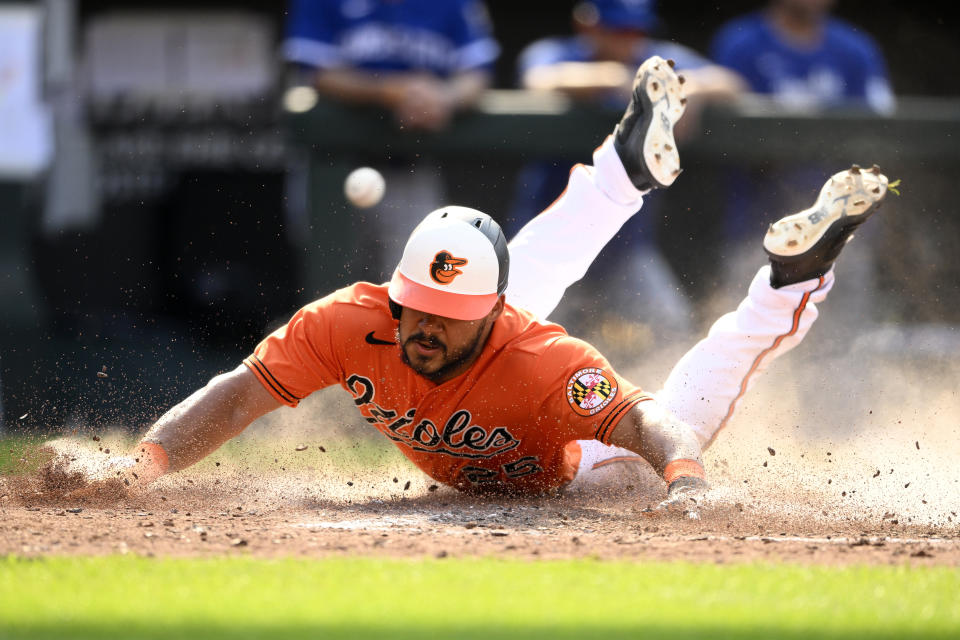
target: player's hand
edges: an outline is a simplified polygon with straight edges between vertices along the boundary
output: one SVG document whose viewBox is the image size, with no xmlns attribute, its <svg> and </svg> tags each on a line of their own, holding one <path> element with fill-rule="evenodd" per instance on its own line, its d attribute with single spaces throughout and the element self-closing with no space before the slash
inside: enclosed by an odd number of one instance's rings
<svg viewBox="0 0 960 640">
<path fill-rule="evenodd" d="M 127 487 L 139 488 L 149 483 L 153 478 L 142 477 L 138 471 L 137 462 L 131 455 L 110 457 L 91 474 L 91 482 L 98 483 L 104 483 L 110 481 L 118 482 Z"/>
<path fill-rule="evenodd" d="M 132 455 L 114 456 L 102 461 L 100 465 L 88 471 L 85 484 L 67 494 L 67 497 L 80 498 L 120 498 L 141 493 L 158 477 L 163 474 L 163 470 L 148 459 L 138 458 Z"/>
<path fill-rule="evenodd" d="M 696 477 L 682 476 L 673 481 L 668 487 L 667 498 L 656 506 L 651 512 L 658 514 L 665 514 L 682 516 L 688 519 L 699 520 L 704 495 L 709 487 L 705 480 Z"/>
<path fill-rule="evenodd" d="M 129 496 L 140 487 L 136 483 L 136 478 L 131 483 L 130 471 L 135 463 L 132 458 L 125 456 L 116 456 L 103 461 L 100 466 L 92 469 L 86 469 L 80 472 L 78 486 L 67 493 L 64 497 L 74 499 L 111 499 L 118 500 Z"/>
<path fill-rule="evenodd" d="M 79 498 L 100 496 L 117 498 L 142 491 L 152 482 L 166 471 L 166 465 L 153 454 L 148 445 L 138 445 L 130 455 L 107 455 L 71 440 L 57 440 L 47 443 L 43 448 L 49 459 L 43 467 L 42 474 L 46 490 L 53 494 Z"/>
</svg>

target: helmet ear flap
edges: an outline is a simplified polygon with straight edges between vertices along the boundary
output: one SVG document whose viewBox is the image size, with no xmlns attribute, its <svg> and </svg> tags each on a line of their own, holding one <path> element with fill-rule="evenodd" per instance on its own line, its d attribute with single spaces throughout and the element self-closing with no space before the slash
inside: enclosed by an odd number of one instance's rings
<svg viewBox="0 0 960 640">
<path fill-rule="evenodd" d="M 388 299 L 388 303 L 391 314 L 394 320 L 400 321 L 401 314 L 403 307 L 392 299 Z"/>
</svg>

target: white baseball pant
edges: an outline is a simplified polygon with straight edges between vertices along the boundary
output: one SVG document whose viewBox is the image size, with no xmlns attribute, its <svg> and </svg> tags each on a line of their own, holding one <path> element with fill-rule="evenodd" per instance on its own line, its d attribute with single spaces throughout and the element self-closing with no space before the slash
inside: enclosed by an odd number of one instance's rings
<svg viewBox="0 0 960 640">
<path fill-rule="evenodd" d="M 747 296 L 734 311 L 716 320 L 705 338 L 684 355 L 674 367 L 662 389 L 655 394 L 659 403 L 693 428 L 703 446 L 707 447 L 730 419 L 741 398 L 771 362 L 800 343 L 818 316 L 816 304 L 824 300 L 833 284 L 833 270 L 821 278 L 774 289 L 769 284 L 769 265 L 760 268 L 750 285 Z M 569 287 L 582 277 L 605 244 L 615 235 L 625 221 L 641 209 L 643 194 L 633 186 L 614 148 L 611 136 L 593 153 L 593 166 L 577 165 L 572 169 L 566 191 L 550 206 L 521 229 L 509 244 L 511 259 L 511 279 L 505 298 L 512 304 L 547 318 Z M 638 454 L 593 440 L 580 442 L 582 453 L 580 468 L 572 485 L 590 484 L 593 476 L 609 475 L 610 466 L 635 467 L 631 464 L 609 465 L 615 459 L 629 463 Z"/>
</svg>

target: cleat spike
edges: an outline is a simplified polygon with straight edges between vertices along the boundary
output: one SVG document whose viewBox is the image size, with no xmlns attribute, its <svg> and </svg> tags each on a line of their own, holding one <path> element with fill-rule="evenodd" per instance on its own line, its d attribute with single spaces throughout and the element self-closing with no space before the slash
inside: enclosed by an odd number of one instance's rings
<svg viewBox="0 0 960 640">
<path fill-rule="evenodd" d="M 667 59 L 667 64 L 672 68 L 674 68 L 676 63 L 675 62 L 673 59 Z"/>
<path fill-rule="evenodd" d="M 870 172 L 876 175 L 880 175 L 881 171 L 880 167 L 876 164 L 875 164 L 871 166 Z"/>
<path fill-rule="evenodd" d="M 850 173 L 855 175 L 860 174 L 861 170 L 860 166 L 856 164 L 853 164 L 850 169 Z"/>
<path fill-rule="evenodd" d="M 682 76 L 678 76 L 678 80 L 681 85 L 685 83 L 686 81 L 685 77 L 681 75 Z"/>
</svg>

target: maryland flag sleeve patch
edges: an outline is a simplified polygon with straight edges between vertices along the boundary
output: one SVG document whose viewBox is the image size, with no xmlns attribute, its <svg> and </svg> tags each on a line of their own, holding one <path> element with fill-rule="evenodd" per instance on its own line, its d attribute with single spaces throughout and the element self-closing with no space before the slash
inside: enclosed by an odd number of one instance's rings
<svg viewBox="0 0 960 640">
<path fill-rule="evenodd" d="M 579 370 L 572 375 L 568 382 L 566 392 L 568 402 L 576 414 L 583 416 L 591 416 L 603 410 L 616 396 L 618 389 L 611 381 L 612 376 L 608 377 L 601 368 L 585 368 Z"/>
</svg>

